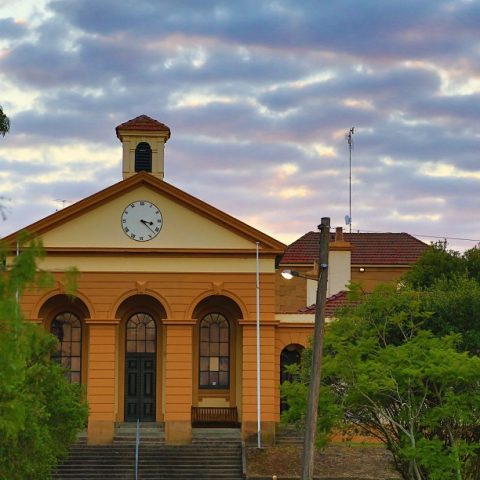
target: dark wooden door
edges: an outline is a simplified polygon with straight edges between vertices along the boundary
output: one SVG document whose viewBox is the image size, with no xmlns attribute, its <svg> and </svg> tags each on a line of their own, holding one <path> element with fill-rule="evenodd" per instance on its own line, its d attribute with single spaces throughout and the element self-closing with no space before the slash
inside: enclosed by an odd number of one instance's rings
<svg viewBox="0 0 480 480">
<path fill-rule="evenodd" d="M 146 422 L 155 421 L 155 385 L 156 381 L 155 362 L 155 353 L 127 353 L 126 358 L 125 401 L 125 421 L 135 421 L 139 419 Z"/>
</svg>

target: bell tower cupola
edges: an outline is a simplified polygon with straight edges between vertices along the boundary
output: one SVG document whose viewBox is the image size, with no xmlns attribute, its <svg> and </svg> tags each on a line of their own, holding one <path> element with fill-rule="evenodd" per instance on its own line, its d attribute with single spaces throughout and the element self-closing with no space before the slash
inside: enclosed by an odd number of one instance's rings
<svg viewBox="0 0 480 480">
<path fill-rule="evenodd" d="M 123 180 L 141 171 L 145 171 L 161 179 L 164 179 L 164 150 L 165 144 L 170 137 L 170 131 L 169 127 L 160 122 L 145 115 L 141 115 L 116 127 L 116 133 L 123 146 Z"/>
</svg>

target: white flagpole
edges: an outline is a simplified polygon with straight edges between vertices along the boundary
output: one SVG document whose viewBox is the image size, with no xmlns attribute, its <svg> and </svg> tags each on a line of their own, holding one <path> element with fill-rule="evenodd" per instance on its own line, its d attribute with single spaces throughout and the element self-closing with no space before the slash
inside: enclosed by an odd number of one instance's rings
<svg viewBox="0 0 480 480">
<path fill-rule="evenodd" d="M 256 242 L 256 334 L 257 374 L 257 430 L 258 448 L 261 448 L 261 379 L 260 356 L 260 293 L 259 270 L 259 242 Z"/>
</svg>

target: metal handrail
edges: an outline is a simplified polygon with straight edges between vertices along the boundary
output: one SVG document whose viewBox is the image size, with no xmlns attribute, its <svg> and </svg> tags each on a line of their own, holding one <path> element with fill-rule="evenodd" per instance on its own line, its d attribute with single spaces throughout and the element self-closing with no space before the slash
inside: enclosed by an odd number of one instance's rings
<svg viewBox="0 0 480 480">
<path fill-rule="evenodd" d="M 137 419 L 136 434 L 136 438 L 135 459 L 135 480 L 138 480 L 138 472 L 139 456 L 140 436 L 140 421 L 141 420 Z"/>
</svg>

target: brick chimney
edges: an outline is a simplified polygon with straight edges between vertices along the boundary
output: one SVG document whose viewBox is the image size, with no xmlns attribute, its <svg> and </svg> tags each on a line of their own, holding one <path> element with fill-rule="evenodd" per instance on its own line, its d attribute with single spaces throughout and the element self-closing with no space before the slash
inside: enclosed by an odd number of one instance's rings
<svg viewBox="0 0 480 480">
<path fill-rule="evenodd" d="M 343 227 L 339 226 L 340 227 L 336 227 L 335 238 L 335 242 L 344 242 Z"/>
</svg>

